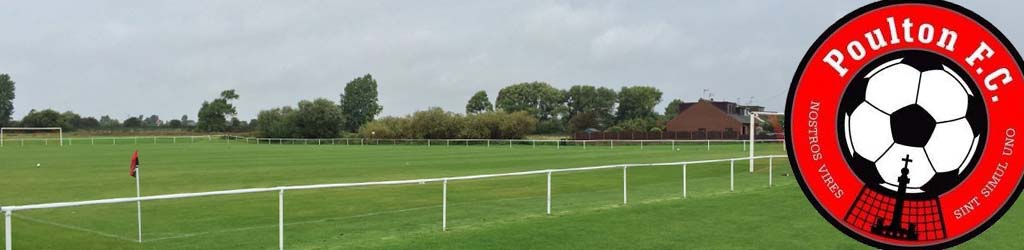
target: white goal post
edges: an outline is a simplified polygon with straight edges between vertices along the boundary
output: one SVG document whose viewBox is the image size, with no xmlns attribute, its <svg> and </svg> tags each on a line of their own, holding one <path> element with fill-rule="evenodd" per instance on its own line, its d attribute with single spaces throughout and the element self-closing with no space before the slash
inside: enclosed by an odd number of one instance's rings
<svg viewBox="0 0 1024 250">
<path fill-rule="evenodd" d="M 752 173 L 754 172 L 754 162 L 755 150 L 756 136 L 757 121 L 759 120 L 764 121 L 759 117 L 762 115 L 768 116 L 769 115 L 780 116 L 784 116 L 784 113 L 772 112 L 756 112 L 750 112 L 749 117 L 750 121 L 749 126 L 749 151 L 748 149 L 750 159 L 749 164 L 749 172 Z"/>
<path fill-rule="evenodd" d="M 38 131 L 55 130 L 59 132 L 59 137 L 60 145 L 63 146 L 63 133 L 61 127 L 4 127 L 0 129 L 0 147 L 4 146 L 5 134 L 8 131 Z"/>
</svg>

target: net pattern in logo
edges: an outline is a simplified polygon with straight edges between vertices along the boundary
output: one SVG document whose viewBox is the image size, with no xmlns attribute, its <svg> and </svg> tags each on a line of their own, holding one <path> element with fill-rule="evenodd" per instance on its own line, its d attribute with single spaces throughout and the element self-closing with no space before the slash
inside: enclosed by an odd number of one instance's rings
<svg viewBox="0 0 1024 250">
<path fill-rule="evenodd" d="M 910 228 L 910 224 L 914 224 L 914 228 L 920 240 L 937 240 L 946 238 L 945 230 L 938 199 L 928 199 L 924 200 L 905 200 L 901 224 L 902 228 Z M 878 218 L 883 218 L 885 224 L 891 223 L 895 204 L 894 198 L 865 187 L 860 193 L 856 201 L 847 214 L 844 220 L 851 225 L 870 232 L 876 224 Z"/>
</svg>

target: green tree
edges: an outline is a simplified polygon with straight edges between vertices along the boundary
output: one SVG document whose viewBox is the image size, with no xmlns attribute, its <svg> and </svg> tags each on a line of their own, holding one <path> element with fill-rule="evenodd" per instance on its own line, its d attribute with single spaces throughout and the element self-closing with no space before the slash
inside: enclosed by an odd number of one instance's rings
<svg viewBox="0 0 1024 250">
<path fill-rule="evenodd" d="M 661 100 L 662 92 L 656 88 L 647 86 L 635 86 L 631 87 L 622 87 L 619 93 L 619 106 L 616 115 L 616 119 L 620 122 L 635 119 L 654 119 L 658 115 L 654 112 L 654 108 Z M 646 131 L 647 129 L 641 130 Z"/>
<path fill-rule="evenodd" d="M 466 114 L 471 114 L 483 112 L 488 112 L 493 111 L 493 106 L 488 97 L 486 92 L 481 90 L 475 93 L 468 102 L 466 106 Z"/>
<path fill-rule="evenodd" d="M 114 119 L 107 115 L 101 116 L 101 117 L 99 121 L 99 125 L 102 127 L 117 127 L 121 126 L 121 122 L 116 119 Z"/>
<path fill-rule="evenodd" d="M 0 127 L 4 126 L 8 126 L 12 121 L 13 112 L 14 110 L 13 101 L 15 98 L 15 82 L 11 80 L 10 76 L 6 74 L 0 74 Z"/>
<path fill-rule="evenodd" d="M 683 102 L 682 100 L 678 99 L 673 99 L 666 107 L 664 113 L 664 115 L 667 120 L 671 120 L 672 119 L 680 112 L 679 107 Z"/>
<path fill-rule="evenodd" d="M 300 101 L 298 104 L 298 110 L 295 116 L 293 125 L 296 129 L 296 133 L 299 137 L 308 138 L 333 138 L 338 137 L 341 133 L 345 118 L 339 106 L 327 99 L 319 98 L 312 101 Z"/>
<path fill-rule="evenodd" d="M 447 112 L 440 108 L 436 107 L 432 107 L 424 111 L 418 111 L 412 114 L 410 126 L 414 134 L 414 138 L 436 139 L 449 138 L 455 138 L 458 136 L 462 126 L 463 118 L 455 113 Z"/>
<path fill-rule="evenodd" d="M 358 132 L 361 137 L 373 139 L 390 138 L 390 139 L 409 138 L 413 138 L 411 126 L 411 119 L 395 117 L 384 117 L 371 122 L 370 122 L 361 127 Z"/>
<path fill-rule="evenodd" d="M 255 123 L 252 125 L 261 136 L 272 138 L 287 138 L 296 136 L 294 127 L 292 126 L 297 115 L 297 111 L 291 107 L 285 106 L 286 107 L 276 108 L 259 112 Z"/>
<path fill-rule="evenodd" d="M 160 119 L 158 115 L 152 115 L 144 119 L 143 120 L 143 125 L 147 127 L 154 127 L 158 126 Z"/>
<path fill-rule="evenodd" d="M 596 128 L 600 129 L 609 126 L 613 123 L 614 114 L 613 111 L 618 98 L 617 94 L 614 90 L 603 87 L 597 87 L 585 85 L 577 85 L 571 87 L 566 93 L 565 98 L 568 111 L 567 117 L 570 122 L 570 129 L 574 131 L 590 128 Z M 577 119 L 576 125 L 587 125 L 584 127 L 574 127 L 571 122 L 575 117 L 582 114 L 588 114 L 589 117 L 582 119 Z"/>
<path fill-rule="evenodd" d="M 344 91 L 340 97 L 341 110 L 346 116 L 344 124 L 344 128 L 349 131 L 356 131 L 364 124 L 373 121 L 374 117 L 382 111 L 382 106 L 378 104 L 378 100 L 377 81 L 369 74 L 356 78 L 346 84 Z"/>
<path fill-rule="evenodd" d="M 531 114 L 524 111 L 510 113 L 502 111 L 495 111 L 493 112 L 486 112 L 467 116 L 460 134 L 463 138 L 480 139 L 520 139 L 536 130 L 538 119 Z"/>
<path fill-rule="evenodd" d="M 86 118 L 81 118 L 78 123 L 77 128 L 82 129 L 93 129 L 99 127 L 100 125 L 99 121 L 96 118 L 92 117 L 84 117 Z"/>
<path fill-rule="evenodd" d="M 513 112 L 524 111 L 543 121 L 559 118 L 561 114 L 565 112 L 564 101 L 564 93 L 544 82 L 525 82 L 508 86 L 500 90 L 496 101 L 495 108 L 509 112 Z"/>
<path fill-rule="evenodd" d="M 25 127 L 60 127 L 66 129 L 70 129 L 69 125 L 66 121 L 65 117 L 60 113 L 51 109 L 47 109 L 40 111 L 32 110 L 21 120 L 21 125 Z"/>
<path fill-rule="evenodd" d="M 81 116 L 73 112 L 69 111 L 64 111 L 66 112 L 61 113 L 61 117 L 60 117 L 62 125 L 60 127 L 68 130 L 72 130 L 81 127 L 80 119 L 81 121 Z"/>
<path fill-rule="evenodd" d="M 239 99 L 239 97 L 233 89 L 224 91 L 220 94 L 220 98 L 215 99 L 211 102 L 207 101 L 202 104 L 198 115 L 199 119 L 196 127 L 198 130 L 206 132 L 223 132 L 228 130 L 229 125 L 226 117 L 229 115 L 237 115 L 236 109 L 229 101 Z"/>
<path fill-rule="evenodd" d="M 568 123 L 570 131 L 575 132 L 582 131 L 591 128 L 596 128 L 600 127 L 600 123 L 597 115 L 591 112 L 583 112 L 575 115 L 570 119 Z"/>
<path fill-rule="evenodd" d="M 620 122 L 618 126 L 625 131 L 638 132 L 646 132 L 651 131 L 652 128 L 656 128 L 653 118 L 646 119 L 642 118 L 633 119 L 627 120 Z"/>
<path fill-rule="evenodd" d="M 129 128 L 138 128 L 142 127 L 142 119 L 138 117 L 131 117 L 129 118 L 124 120 L 123 125 L 124 127 Z"/>
<path fill-rule="evenodd" d="M 173 119 L 169 121 L 167 125 L 172 128 L 180 128 L 182 127 L 182 123 L 181 120 L 175 119 Z"/>
</svg>

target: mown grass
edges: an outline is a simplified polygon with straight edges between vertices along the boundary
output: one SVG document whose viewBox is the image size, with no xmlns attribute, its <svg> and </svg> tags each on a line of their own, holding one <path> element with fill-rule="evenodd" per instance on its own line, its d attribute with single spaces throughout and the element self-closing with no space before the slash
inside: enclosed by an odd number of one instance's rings
<svg viewBox="0 0 1024 250">
<path fill-rule="evenodd" d="M 683 199 L 680 166 L 629 169 L 629 204 L 622 204 L 622 169 L 553 174 L 553 216 L 545 215 L 545 175 L 449 182 L 448 232 L 441 232 L 441 183 L 377 187 L 292 191 L 285 193 L 286 249 L 721 249 L 866 248 L 840 234 L 814 212 L 798 189 L 785 159 L 776 159 L 774 173 L 777 187 L 768 188 L 767 161 L 758 161 L 755 173 L 746 173 L 746 161 L 736 163 L 736 192 L 729 192 L 729 163 L 688 166 L 688 197 Z M 747 154 L 740 144 L 713 144 L 709 152 L 704 144 L 679 144 L 676 151 L 667 145 L 625 145 L 565 146 L 556 149 L 555 145 L 471 146 L 380 145 L 362 146 L 328 145 L 267 145 L 233 144 L 218 140 L 184 144 L 74 145 L 62 147 L 40 145 L 0 148 L 0 171 L 4 184 L 0 190 L 0 204 L 11 205 L 134 196 L 134 180 L 128 176 L 127 163 L 131 152 L 138 149 L 142 156 L 143 195 L 147 195 L 289 185 L 426 178 L 628 163 L 645 163 L 741 157 Z M 144 243 L 136 243 L 135 203 L 15 212 L 13 233 L 15 249 L 275 249 L 277 245 L 277 193 L 252 194 L 143 202 Z M 1014 210 L 977 242 L 966 245 L 990 249 L 1015 240 L 1022 217 Z M 759 146 L 759 154 L 783 154 L 780 144 Z"/>
</svg>

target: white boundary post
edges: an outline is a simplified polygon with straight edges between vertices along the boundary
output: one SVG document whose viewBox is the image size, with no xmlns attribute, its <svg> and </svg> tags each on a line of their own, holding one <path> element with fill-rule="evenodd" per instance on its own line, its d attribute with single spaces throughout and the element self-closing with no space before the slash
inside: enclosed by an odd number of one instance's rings
<svg viewBox="0 0 1024 250">
<path fill-rule="evenodd" d="M 447 231 L 447 194 L 448 180 L 444 178 L 443 183 L 443 195 L 442 216 L 442 231 Z"/>
<path fill-rule="evenodd" d="M 628 198 L 627 200 L 628 195 L 627 188 L 627 172 L 628 166 L 623 166 L 623 204 L 627 204 Z"/>
<path fill-rule="evenodd" d="M 768 158 L 769 162 L 769 187 L 772 187 L 773 183 L 772 180 L 773 176 L 773 156 L 769 156 Z"/>
<path fill-rule="evenodd" d="M 12 233 L 12 224 L 11 226 L 12 220 L 12 212 L 7 210 L 4 214 L 5 220 L 5 246 L 6 250 L 12 250 L 12 238 L 13 240 Z"/>
<path fill-rule="evenodd" d="M 683 164 L 682 171 L 682 178 L 683 198 L 687 198 L 687 173 L 686 175 L 687 169 L 687 164 Z"/>
<path fill-rule="evenodd" d="M 733 192 L 734 190 L 734 174 L 735 160 L 730 160 L 730 192 Z"/>
<path fill-rule="evenodd" d="M 710 152 L 710 140 L 706 140 L 707 142 L 707 151 Z"/>
<path fill-rule="evenodd" d="M 643 150 L 644 148 L 644 141 L 642 140 L 640 140 L 640 149 Z"/>
<path fill-rule="evenodd" d="M 755 137 L 754 135 L 755 131 L 755 120 L 758 115 L 759 114 L 755 112 L 751 112 L 750 116 L 750 122 L 748 126 L 750 131 L 749 132 L 749 142 L 753 142 Z M 751 143 L 750 148 L 750 150 L 748 151 L 750 159 L 749 162 L 749 172 L 753 174 L 754 168 L 754 159 L 753 161 L 754 153 L 754 147 L 753 143 Z"/>
<path fill-rule="evenodd" d="M 671 150 L 674 151 L 676 149 L 675 140 L 672 140 L 671 142 L 672 146 Z"/>
<path fill-rule="evenodd" d="M 282 190 L 279 190 L 279 249 L 282 250 L 284 249 L 284 193 L 284 189 L 280 189 Z"/>
<path fill-rule="evenodd" d="M 547 173 L 547 182 L 546 203 L 546 211 L 547 215 L 551 215 L 551 193 L 552 195 L 551 182 L 552 172 L 549 170 Z"/>
</svg>

